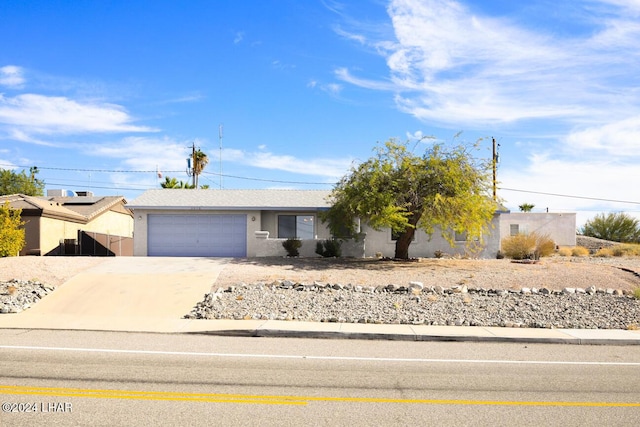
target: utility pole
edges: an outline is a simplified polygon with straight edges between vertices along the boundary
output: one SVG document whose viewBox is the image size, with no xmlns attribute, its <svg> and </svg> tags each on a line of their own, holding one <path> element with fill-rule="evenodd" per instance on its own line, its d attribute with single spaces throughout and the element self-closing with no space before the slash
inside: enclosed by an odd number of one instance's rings
<svg viewBox="0 0 640 427">
<path fill-rule="evenodd" d="M 187 168 L 186 172 L 188 177 L 192 177 L 194 179 L 192 180 L 194 188 L 197 188 L 197 182 L 196 161 L 196 157 L 195 142 L 193 142 L 192 145 L 192 152 L 190 157 L 186 159 L 187 161 Z"/>
<path fill-rule="evenodd" d="M 499 157 L 498 150 L 499 144 L 497 144 L 495 138 L 492 137 L 492 141 L 493 149 L 492 157 L 493 179 L 493 200 L 497 202 L 497 164 L 499 161 Z"/>
</svg>

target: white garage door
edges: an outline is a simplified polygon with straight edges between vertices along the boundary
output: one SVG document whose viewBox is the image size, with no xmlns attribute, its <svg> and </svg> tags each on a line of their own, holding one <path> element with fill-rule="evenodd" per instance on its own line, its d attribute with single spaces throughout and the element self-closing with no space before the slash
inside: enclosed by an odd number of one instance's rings
<svg viewBox="0 0 640 427">
<path fill-rule="evenodd" d="M 246 215 L 201 215 L 195 214 L 189 215 L 157 214 L 148 216 L 148 256 L 193 256 L 216 257 L 246 257 L 247 228 Z"/>
</svg>

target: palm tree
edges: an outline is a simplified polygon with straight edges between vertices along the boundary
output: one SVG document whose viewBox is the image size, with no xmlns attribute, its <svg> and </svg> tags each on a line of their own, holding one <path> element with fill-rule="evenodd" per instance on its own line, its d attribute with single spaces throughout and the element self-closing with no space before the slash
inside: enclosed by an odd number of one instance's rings
<svg viewBox="0 0 640 427">
<path fill-rule="evenodd" d="M 534 204 L 526 203 L 519 205 L 520 212 L 531 212 L 532 210 L 535 206 Z"/>
<path fill-rule="evenodd" d="M 160 184 L 162 188 L 169 189 L 186 189 L 193 188 L 191 185 L 181 180 L 179 181 L 175 178 L 166 176 L 168 177 L 165 177 L 165 181 Z"/>
<path fill-rule="evenodd" d="M 199 149 L 193 153 L 193 168 L 194 184 L 194 188 L 198 188 L 198 177 L 209 162 L 208 156 L 203 152 Z"/>
</svg>

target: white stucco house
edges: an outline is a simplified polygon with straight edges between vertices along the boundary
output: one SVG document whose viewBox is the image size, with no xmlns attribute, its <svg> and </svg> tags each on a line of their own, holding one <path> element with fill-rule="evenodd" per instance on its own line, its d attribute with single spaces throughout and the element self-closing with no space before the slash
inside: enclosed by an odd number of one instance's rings
<svg viewBox="0 0 640 427">
<path fill-rule="evenodd" d="M 156 189 L 147 191 L 129 203 L 127 207 L 132 210 L 134 219 L 134 256 L 262 257 L 287 255 L 281 243 L 288 238 L 294 237 L 302 240 L 301 256 L 315 256 L 316 241 L 332 238 L 327 226 L 319 218 L 319 212 L 330 208 L 330 190 L 281 190 Z M 500 249 L 500 238 L 520 232 L 537 232 L 548 235 L 560 246 L 576 246 L 576 215 L 572 213 L 511 213 L 505 210 L 496 212 L 493 219 L 491 233 L 485 237 L 482 250 L 473 256 L 493 259 Z M 380 254 L 390 257 L 394 255 L 395 245 L 391 230 L 375 231 L 362 222 L 359 238 L 345 241 L 342 246 L 343 256 L 372 257 Z M 419 230 L 409 249 L 410 257 L 433 257 L 436 251 L 452 254 L 464 254 L 466 250 L 465 235 L 460 235 L 453 248 L 437 233 L 430 237 Z"/>
</svg>

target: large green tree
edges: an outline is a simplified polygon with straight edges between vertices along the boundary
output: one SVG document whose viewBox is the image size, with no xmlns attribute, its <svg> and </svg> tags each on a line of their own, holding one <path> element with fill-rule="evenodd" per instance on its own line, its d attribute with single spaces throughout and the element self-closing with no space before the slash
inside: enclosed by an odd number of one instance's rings
<svg viewBox="0 0 640 427">
<path fill-rule="evenodd" d="M 616 213 L 601 213 L 586 222 L 581 231 L 582 235 L 623 243 L 640 243 L 640 221 L 622 212 Z"/>
<path fill-rule="evenodd" d="M 37 167 L 31 167 L 28 175 L 24 170 L 18 173 L 8 169 L 0 169 L 0 195 L 19 194 L 23 194 L 31 196 L 40 196 L 44 195 L 44 181 L 38 179 L 34 176 L 39 172 Z"/>
<path fill-rule="evenodd" d="M 473 153 L 479 146 L 462 144 L 450 147 L 440 143 L 431 144 L 422 155 L 417 155 L 408 149 L 407 144 L 400 144 L 392 140 L 376 148 L 374 156 L 351 170 L 336 186 L 332 193 L 332 206 L 323 216 L 334 235 L 342 235 L 344 231 L 355 232 L 356 219 L 364 220 L 375 230 L 391 228 L 396 237 L 395 257 L 401 259 L 409 258 L 409 247 L 414 237 L 416 229 L 421 229 L 431 236 L 438 228 L 443 236 L 453 247 L 456 233 L 467 233 L 468 248 L 472 250 L 475 243 L 482 243 L 482 237 L 488 230 L 497 206 L 489 195 L 491 190 L 491 162 L 474 158 Z"/>
</svg>

